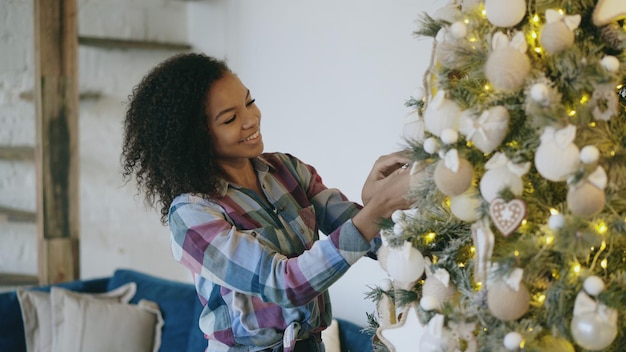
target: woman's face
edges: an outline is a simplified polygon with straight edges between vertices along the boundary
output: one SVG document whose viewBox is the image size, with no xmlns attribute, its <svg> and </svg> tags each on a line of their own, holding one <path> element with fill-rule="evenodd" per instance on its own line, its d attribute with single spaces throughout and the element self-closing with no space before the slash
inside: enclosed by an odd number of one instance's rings
<svg viewBox="0 0 626 352">
<path fill-rule="evenodd" d="M 249 91 L 235 74 L 227 73 L 222 78 L 214 82 L 208 93 L 207 110 L 209 132 L 213 141 L 213 146 L 220 163 L 236 163 L 259 155 L 263 152 L 264 146 L 260 129 L 261 113 Z"/>
</svg>

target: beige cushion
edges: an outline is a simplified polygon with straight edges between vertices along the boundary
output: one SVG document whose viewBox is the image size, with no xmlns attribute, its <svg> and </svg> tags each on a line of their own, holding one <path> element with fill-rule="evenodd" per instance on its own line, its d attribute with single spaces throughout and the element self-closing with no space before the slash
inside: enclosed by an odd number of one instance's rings
<svg viewBox="0 0 626 352">
<path fill-rule="evenodd" d="M 20 303 L 22 316 L 24 324 L 24 328 L 27 352 L 51 351 L 53 338 L 52 319 L 52 307 L 50 298 L 51 293 L 40 291 L 22 290 L 18 290 L 17 295 Z M 81 295 L 88 296 L 98 299 L 121 303 L 128 303 L 136 293 L 136 283 L 129 283 L 109 292 L 94 294 L 81 293 Z"/>
<path fill-rule="evenodd" d="M 161 340 L 161 330 L 164 323 L 159 309 L 155 302 L 141 300 L 138 305 L 133 305 L 97 299 L 59 288 L 52 288 L 51 293 L 53 329 L 53 347 L 52 352 L 77 352 L 88 351 L 92 352 L 131 351 L 158 351 Z"/>
<path fill-rule="evenodd" d="M 330 325 L 326 329 L 322 331 L 322 340 L 324 344 L 326 352 L 341 352 L 340 337 L 339 333 L 338 320 L 333 319 Z"/>
</svg>

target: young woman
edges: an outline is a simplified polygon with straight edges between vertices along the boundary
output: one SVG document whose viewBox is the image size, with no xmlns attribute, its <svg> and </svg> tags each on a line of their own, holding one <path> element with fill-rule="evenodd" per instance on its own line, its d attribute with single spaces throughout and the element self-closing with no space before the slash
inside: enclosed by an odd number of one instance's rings
<svg viewBox="0 0 626 352">
<path fill-rule="evenodd" d="M 204 307 L 198 324 L 208 339 L 208 351 L 324 351 L 320 333 L 331 323 L 332 315 L 328 290 L 359 258 L 376 251 L 379 245 L 377 223 L 395 210 L 408 208 L 409 173 L 400 167 L 410 161 L 402 152 L 380 157 L 370 172 L 362 193 L 364 206 L 348 201 L 340 191 L 325 186 L 314 168 L 289 154 L 264 152 L 261 130 L 261 113 L 250 91 L 223 61 L 200 54 L 179 54 L 161 63 L 145 76 L 133 92 L 125 119 L 125 134 L 122 154 L 125 178 L 135 177 L 149 204 L 160 207 L 162 224 L 170 224 L 173 257 L 192 271 L 200 299 Z M 318 231 L 329 236 L 320 241 Z"/>
</svg>

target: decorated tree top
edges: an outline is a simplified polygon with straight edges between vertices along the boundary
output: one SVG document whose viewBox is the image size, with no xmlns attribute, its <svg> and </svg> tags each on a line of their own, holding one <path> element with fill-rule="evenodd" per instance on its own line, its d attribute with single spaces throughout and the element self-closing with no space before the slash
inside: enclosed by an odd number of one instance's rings
<svg viewBox="0 0 626 352">
<path fill-rule="evenodd" d="M 389 281 L 369 294 L 377 302 L 377 315 L 370 320 L 377 333 L 376 349 L 400 351 L 558 351 L 591 350 L 622 351 L 626 343 L 626 113 L 626 88 L 626 0 L 466 0 L 456 1 L 431 14 L 422 14 L 416 35 L 433 38 L 432 60 L 422 83 L 422 92 L 406 103 L 417 112 L 407 123 L 404 132 L 415 161 L 411 169 L 414 210 L 397 212 L 381 232 L 385 244 L 379 253 L 380 264 L 391 276 Z"/>
</svg>

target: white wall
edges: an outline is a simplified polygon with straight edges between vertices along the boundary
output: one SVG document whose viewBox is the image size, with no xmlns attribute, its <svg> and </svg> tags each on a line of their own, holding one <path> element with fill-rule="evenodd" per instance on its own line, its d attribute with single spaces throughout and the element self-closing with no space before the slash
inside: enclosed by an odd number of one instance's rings
<svg viewBox="0 0 626 352">
<path fill-rule="evenodd" d="M 263 133 L 267 151 L 289 152 L 315 166 L 328 186 L 341 189 L 349 198 L 359 201 L 361 187 L 372 164 L 379 155 L 398 150 L 402 145 L 402 125 L 408 111 L 403 104 L 419 85 L 430 54 L 430 42 L 412 36 L 418 14 L 442 6 L 445 1 L 399 0 L 321 0 L 312 2 L 281 0 L 250 1 L 234 0 L 210 0 L 190 2 L 169 0 L 79 0 L 79 30 L 81 34 L 193 43 L 197 50 L 226 59 L 250 88 L 263 114 Z M 189 273 L 170 257 L 168 229 L 160 225 L 158 212 L 144 207 L 132 184 L 123 185 L 120 174 L 120 159 L 124 102 L 131 89 L 154 64 L 173 54 L 169 51 L 107 50 L 81 47 L 79 53 L 80 89 L 101 91 L 102 99 L 80 102 L 81 277 L 86 278 L 110 275 L 117 268 L 132 268 L 170 279 L 189 281 Z M 0 7 L 0 143 L 13 145 L 34 144 L 34 108 L 31 102 L 20 100 L 19 93 L 34 88 L 32 0 L 2 0 Z M 358 262 L 332 289 L 335 315 L 365 325 L 365 313 L 374 311 L 373 303 L 363 298 L 368 286 L 377 284 L 385 275 L 376 262 L 366 259 Z M 34 225 L 0 223 L 0 271 L 36 273 L 36 229 Z M 0 162 L 0 204 L 32 211 L 35 207 L 34 168 L 27 163 Z"/>
</svg>

